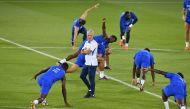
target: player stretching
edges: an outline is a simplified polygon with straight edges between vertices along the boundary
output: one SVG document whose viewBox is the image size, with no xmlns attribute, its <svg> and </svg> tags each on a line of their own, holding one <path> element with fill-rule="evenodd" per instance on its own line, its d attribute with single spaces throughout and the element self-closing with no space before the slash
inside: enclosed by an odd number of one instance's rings
<svg viewBox="0 0 190 109">
<path fill-rule="evenodd" d="M 130 38 L 130 32 L 132 27 L 137 21 L 138 20 L 136 15 L 132 12 L 128 11 L 126 11 L 122 13 L 120 17 L 120 35 L 121 39 L 119 45 L 123 46 L 124 44 L 124 47 L 127 51 L 128 47 L 128 46 Z M 125 41 L 125 37 L 124 35 L 126 32 L 126 39 Z"/>
<path fill-rule="evenodd" d="M 152 54 L 150 53 L 150 49 L 146 48 L 143 50 L 141 50 L 136 53 L 134 57 L 133 73 L 133 75 L 132 84 L 134 85 L 136 80 L 135 79 L 135 74 L 137 77 L 137 85 L 139 85 L 140 89 L 140 91 L 143 91 L 144 89 L 144 85 L 146 77 L 146 73 L 147 73 L 149 67 L 151 67 L 153 70 L 154 66 L 154 58 Z M 155 81 L 155 77 L 154 72 L 151 72 L 152 76 L 152 82 L 154 86 Z M 140 74 L 142 70 L 143 76 L 142 74 L 142 78 L 140 81 Z"/>
<path fill-rule="evenodd" d="M 165 107 L 165 109 L 169 109 L 168 99 L 169 98 L 167 97 L 174 96 L 176 102 L 178 107 L 181 109 L 186 109 L 186 83 L 184 79 L 184 77 L 182 73 L 172 73 L 159 70 L 155 69 L 149 69 L 152 71 L 159 74 L 163 75 L 167 78 L 170 79 L 170 84 L 169 84 L 162 89 L 162 99 L 164 103 Z"/>
<path fill-rule="evenodd" d="M 76 19 L 73 23 L 72 28 L 72 45 L 74 50 L 76 47 L 76 42 L 77 36 L 79 33 L 83 34 L 83 41 L 86 40 L 87 36 L 87 31 L 85 27 L 84 26 L 86 22 L 86 18 L 89 12 L 93 9 L 98 7 L 100 5 L 98 4 L 95 5 L 90 8 L 86 10 L 85 11 L 80 17 L 81 18 Z"/>
<path fill-rule="evenodd" d="M 104 74 L 104 68 L 105 60 L 106 48 L 108 47 L 109 43 L 112 43 L 117 41 L 117 37 L 115 35 L 111 35 L 109 36 L 106 31 L 106 26 L 105 22 L 106 24 L 106 20 L 104 17 L 102 20 L 102 34 L 100 35 L 94 36 L 94 40 L 98 43 L 99 47 L 98 45 L 98 55 L 99 53 L 98 59 L 98 63 L 99 61 L 98 65 L 100 77 L 100 80 L 107 80 L 107 79 Z"/>
<path fill-rule="evenodd" d="M 66 106 L 69 106 L 69 103 L 67 101 L 66 86 L 65 88 L 66 82 L 66 80 L 65 73 L 68 68 L 68 64 L 67 63 L 63 63 L 59 61 L 57 65 L 54 65 L 40 71 L 41 72 L 36 73 L 34 77 L 32 78 L 36 79 L 39 75 L 41 75 L 38 79 L 38 85 L 39 85 L 41 89 L 41 93 L 40 97 L 33 101 L 31 107 L 31 109 L 37 109 L 34 107 L 38 104 L 42 103 L 45 99 L 47 96 L 49 92 L 49 91 L 53 85 L 56 81 L 61 80 L 62 84 L 62 93 L 64 100 Z"/>
</svg>

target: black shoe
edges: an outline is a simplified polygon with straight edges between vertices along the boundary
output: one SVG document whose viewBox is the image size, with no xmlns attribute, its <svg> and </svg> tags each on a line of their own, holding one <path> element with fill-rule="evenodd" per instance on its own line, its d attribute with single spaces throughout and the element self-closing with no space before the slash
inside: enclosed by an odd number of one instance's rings
<svg viewBox="0 0 190 109">
<path fill-rule="evenodd" d="M 91 91 L 88 91 L 84 97 L 85 98 L 89 98 L 91 95 Z"/>
<path fill-rule="evenodd" d="M 107 66 L 103 68 L 110 70 L 112 69 L 108 66 Z"/>
<path fill-rule="evenodd" d="M 91 94 L 89 98 L 95 98 L 95 95 L 93 94 Z"/>
<path fill-rule="evenodd" d="M 99 80 L 108 80 L 108 79 L 105 75 L 103 78 L 99 78 Z"/>
</svg>

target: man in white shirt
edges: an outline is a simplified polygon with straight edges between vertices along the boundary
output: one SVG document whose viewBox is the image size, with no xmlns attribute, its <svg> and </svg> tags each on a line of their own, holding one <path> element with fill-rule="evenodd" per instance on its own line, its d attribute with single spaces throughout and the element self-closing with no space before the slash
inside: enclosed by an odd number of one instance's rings
<svg viewBox="0 0 190 109">
<path fill-rule="evenodd" d="M 95 74 L 98 63 L 97 59 L 97 55 L 98 43 L 93 39 L 94 33 L 94 31 L 93 30 L 89 30 L 88 32 L 87 30 L 87 40 L 84 45 L 84 46 L 81 51 L 81 53 L 85 55 L 85 65 L 83 67 L 80 77 L 88 88 L 88 91 L 87 94 L 83 97 L 87 98 L 96 97 L 94 96 L 95 88 Z M 89 78 L 89 82 L 86 77 L 88 74 Z"/>
</svg>

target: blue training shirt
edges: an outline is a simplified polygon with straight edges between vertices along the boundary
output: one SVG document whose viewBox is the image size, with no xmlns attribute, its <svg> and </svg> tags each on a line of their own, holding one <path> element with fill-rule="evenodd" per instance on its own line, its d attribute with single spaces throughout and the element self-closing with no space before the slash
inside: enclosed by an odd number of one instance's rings
<svg viewBox="0 0 190 109">
<path fill-rule="evenodd" d="M 80 18 L 76 19 L 73 23 L 72 27 L 72 31 L 74 31 L 74 26 L 78 27 L 79 29 L 80 30 L 83 26 L 79 24 Z"/>
<path fill-rule="evenodd" d="M 180 75 L 173 73 L 167 72 L 165 75 L 165 77 L 170 79 L 170 83 L 168 84 L 176 86 L 182 86 L 184 89 L 185 95 L 184 96 L 188 95 L 186 93 L 186 83 L 184 79 L 183 78 L 182 79 Z"/>
<path fill-rule="evenodd" d="M 183 8 L 186 9 L 187 12 L 186 17 L 186 21 L 189 21 L 188 23 L 190 23 L 190 4 L 190 0 L 184 0 Z"/>
<path fill-rule="evenodd" d="M 124 27 L 128 27 L 131 23 L 132 25 L 134 21 L 137 21 L 137 16 L 132 12 L 130 12 L 130 16 L 131 16 L 129 20 L 126 20 L 125 13 L 126 12 L 123 12 L 120 17 L 120 26 L 124 28 Z"/>
<path fill-rule="evenodd" d="M 100 45 L 102 45 L 106 48 L 108 48 L 109 42 L 108 38 L 104 38 L 103 35 L 96 35 L 98 36 L 94 36 L 94 40 Z"/>
<path fill-rule="evenodd" d="M 154 65 L 155 64 L 153 55 L 152 54 L 152 53 L 146 50 L 140 50 L 135 54 L 134 58 L 135 60 L 136 56 L 149 56 L 150 58 L 150 65 Z"/>
<path fill-rule="evenodd" d="M 49 70 L 42 74 L 39 78 L 40 79 L 44 79 L 48 81 L 50 81 L 48 82 L 52 84 L 55 83 L 57 81 L 62 79 L 65 75 L 65 71 L 61 66 L 55 65 L 53 66 L 51 66 Z"/>
</svg>

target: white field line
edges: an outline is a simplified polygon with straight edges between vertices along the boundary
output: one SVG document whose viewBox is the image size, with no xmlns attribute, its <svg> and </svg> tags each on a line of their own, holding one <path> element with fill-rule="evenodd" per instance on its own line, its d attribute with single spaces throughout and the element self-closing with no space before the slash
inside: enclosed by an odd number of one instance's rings
<svg viewBox="0 0 190 109">
<path fill-rule="evenodd" d="M 10 3 L 8 2 L 13 3 L 78 3 L 76 4 L 81 3 L 94 3 L 94 1 L 90 1 L 82 0 L 78 1 L 80 0 L 71 0 L 73 1 L 69 0 L 58 0 L 52 1 L 54 0 L 50 1 L 45 1 L 33 0 L 35 1 L 31 0 L 22 0 L 16 1 L 12 0 L 8 1 L 2 0 L 4 1 L 0 1 L 1 2 L 5 2 Z M 120 3 L 135 4 L 180 4 L 183 2 L 176 1 L 172 1 L 174 2 L 170 1 L 167 2 L 166 0 L 165 2 L 161 1 L 121 1 L 111 0 L 109 1 L 104 1 L 107 3 Z"/>
<path fill-rule="evenodd" d="M 70 49 L 73 47 L 68 47 L 54 46 L 55 47 L 51 46 L 46 46 L 48 47 L 44 46 L 31 46 L 28 48 L 37 49 Z M 182 52 L 182 50 L 174 49 L 163 49 L 151 48 L 151 51 L 156 51 L 171 52 Z M 24 48 L 19 46 L 17 47 L 0 47 L 0 49 L 13 49 L 22 48 L 20 49 Z M 121 47 L 119 48 L 112 48 L 110 49 L 116 50 L 120 50 L 125 49 Z M 143 48 L 141 48 L 129 48 L 129 50 L 139 50 Z"/>
<path fill-rule="evenodd" d="M 60 60 L 60 58 L 56 57 L 46 53 L 39 51 L 23 45 L 17 43 L 4 38 L 0 37 L 0 40 L 7 42 L 12 44 L 23 48 L 29 50 L 40 54 L 51 58 L 53 59 Z M 131 85 L 131 84 L 128 83 L 123 81 L 110 76 L 108 76 L 110 79 L 124 85 L 130 87 L 134 89 L 139 90 L 139 88 Z M 150 92 L 146 90 L 144 90 L 144 93 L 151 95 L 160 99 L 161 99 L 161 96 L 154 93 Z M 168 101 L 175 104 L 175 102 L 171 100 Z M 74 63 L 70 62 L 68 63 L 72 64 Z M 190 107 L 186 107 L 189 109 L 190 109 Z"/>
</svg>

